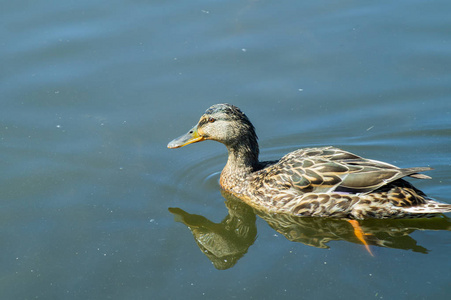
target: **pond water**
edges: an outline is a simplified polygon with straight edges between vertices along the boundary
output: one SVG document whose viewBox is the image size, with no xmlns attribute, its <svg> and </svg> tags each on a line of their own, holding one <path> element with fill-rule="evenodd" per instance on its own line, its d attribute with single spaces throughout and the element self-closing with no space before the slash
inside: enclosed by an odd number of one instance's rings
<svg viewBox="0 0 451 300">
<path fill-rule="evenodd" d="M 0 295 L 2 299 L 265 299 L 313 298 L 318 299 L 449 299 L 451 292 L 451 221 L 444 218 L 408 221 L 367 221 L 361 227 L 372 235 L 371 254 L 350 234 L 351 226 L 342 221 L 301 219 L 295 223 L 254 214 L 252 210 L 220 192 L 218 177 L 227 159 L 225 146 L 210 141 L 170 151 L 166 143 L 188 130 L 211 104 L 227 102 L 242 108 L 257 128 L 263 160 L 275 159 L 297 148 L 333 145 L 369 158 L 380 160 L 403 167 L 432 166 L 432 180 L 411 179 L 415 185 L 437 200 L 451 204 L 451 71 L 451 5 L 449 1 L 194 1 L 11 1 L 3 3 L 1 13 L 0 71 L 1 215 Z M 199 241 L 200 235 L 219 240 L 220 250 Z"/>
</svg>

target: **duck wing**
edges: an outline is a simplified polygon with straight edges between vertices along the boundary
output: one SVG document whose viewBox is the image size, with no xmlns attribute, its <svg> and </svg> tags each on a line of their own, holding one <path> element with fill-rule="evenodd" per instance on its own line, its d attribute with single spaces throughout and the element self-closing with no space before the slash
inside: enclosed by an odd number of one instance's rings
<svg viewBox="0 0 451 300">
<path fill-rule="evenodd" d="M 270 167 L 267 175 L 276 177 L 275 182 L 281 182 L 287 187 L 304 192 L 324 193 L 335 192 L 339 192 L 357 194 L 364 194 L 369 193 L 389 183 L 406 176 L 425 179 L 431 177 L 417 173 L 432 169 L 428 167 L 406 168 L 402 169 L 390 164 L 374 160 L 366 159 L 346 151 L 337 148 L 329 147 L 319 148 L 301 149 L 288 154 L 281 159 L 278 163 Z"/>
</svg>

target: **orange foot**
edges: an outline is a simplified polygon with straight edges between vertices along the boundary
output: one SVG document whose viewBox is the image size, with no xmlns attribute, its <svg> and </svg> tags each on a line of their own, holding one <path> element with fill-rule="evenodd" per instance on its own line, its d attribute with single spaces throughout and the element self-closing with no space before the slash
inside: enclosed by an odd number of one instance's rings
<svg viewBox="0 0 451 300">
<path fill-rule="evenodd" d="M 370 249 L 370 248 L 365 239 L 364 236 L 365 235 L 358 222 L 359 221 L 353 220 L 348 220 L 348 222 L 352 225 L 354 229 L 354 233 L 357 238 L 361 241 L 371 256 L 374 256 Z"/>
</svg>

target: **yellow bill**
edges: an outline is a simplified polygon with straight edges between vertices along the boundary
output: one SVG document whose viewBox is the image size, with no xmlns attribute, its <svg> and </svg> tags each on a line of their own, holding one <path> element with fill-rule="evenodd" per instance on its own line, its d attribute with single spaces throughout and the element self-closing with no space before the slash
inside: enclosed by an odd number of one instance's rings
<svg viewBox="0 0 451 300">
<path fill-rule="evenodd" d="M 168 143 L 167 147 L 172 149 L 182 147 L 187 145 L 205 140 L 206 139 L 198 134 L 197 125 L 196 125 L 187 133 L 173 140 L 169 143 Z"/>
</svg>

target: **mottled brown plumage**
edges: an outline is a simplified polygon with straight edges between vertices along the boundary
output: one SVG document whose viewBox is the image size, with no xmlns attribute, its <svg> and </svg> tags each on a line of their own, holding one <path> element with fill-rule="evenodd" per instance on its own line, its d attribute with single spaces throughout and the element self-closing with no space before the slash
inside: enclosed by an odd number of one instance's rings
<svg viewBox="0 0 451 300">
<path fill-rule="evenodd" d="M 227 163 L 221 174 L 220 184 L 223 189 L 242 199 L 251 206 L 273 213 L 284 213 L 299 216 L 347 218 L 355 219 L 376 218 L 398 218 L 421 217 L 439 213 L 451 212 L 451 205 L 440 203 L 429 198 L 402 178 L 408 176 L 422 179 L 431 178 L 418 173 L 432 169 L 428 167 L 400 168 L 384 162 L 367 159 L 337 148 L 331 147 L 300 149 L 286 155 L 277 161 L 267 162 L 258 162 L 259 149 L 255 129 L 245 114 L 237 107 L 227 104 L 218 104 L 209 108 L 201 118 L 197 125 L 186 134 L 168 143 L 168 148 L 177 148 L 192 143 L 209 139 L 219 141 L 227 147 L 229 155 Z"/>
</svg>

